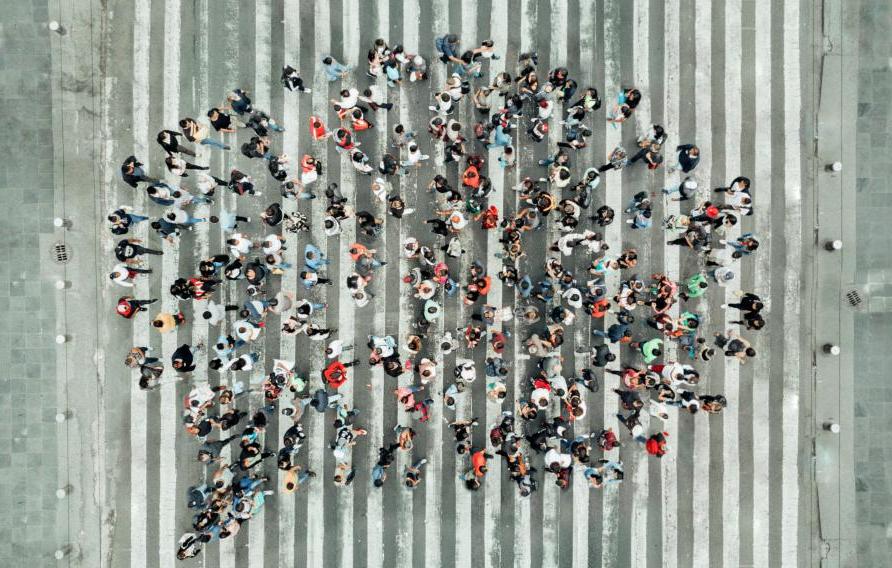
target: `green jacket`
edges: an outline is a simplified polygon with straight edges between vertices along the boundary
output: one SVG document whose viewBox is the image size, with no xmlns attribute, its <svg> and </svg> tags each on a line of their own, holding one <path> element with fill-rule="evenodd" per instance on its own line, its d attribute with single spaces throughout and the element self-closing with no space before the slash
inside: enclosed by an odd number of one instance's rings
<svg viewBox="0 0 892 568">
<path fill-rule="evenodd" d="M 705 283 L 708 284 L 706 277 L 701 273 L 697 273 L 689 278 L 686 283 L 688 297 L 698 297 L 704 294 L 707 288 L 705 287 L 701 287 L 701 283 Z"/>
<path fill-rule="evenodd" d="M 659 357 L 654 352 L 662 347 L 663 341 L 657 337 L 646 342 L 642 343 L 640 347 L 642 355 L 646 364 L 649 364 Z"/>
</svg>

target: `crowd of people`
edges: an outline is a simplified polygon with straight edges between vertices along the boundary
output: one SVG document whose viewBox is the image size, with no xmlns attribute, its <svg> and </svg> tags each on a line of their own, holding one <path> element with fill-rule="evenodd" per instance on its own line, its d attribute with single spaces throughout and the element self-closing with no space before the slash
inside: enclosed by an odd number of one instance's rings
<svg viewBox="0 0 892 568">
<path fill-rule="evenodd" d="M 475 388 L 485 389 L 488 401 L 511 404 L 487 430 L 488 446 L 473 445 L 478 419 L 448 418 L 464 486 L 473 491 L 484 485 L 490 461 L 499 456 L 521 496 L 529 496 L 547 476 L 563 489 L 579 474 L 595 489 L 624 480 L 623 464 L 604 455 L 621 444 L 641 444 L 642 451 L 658 459 L 670 450 L 668 429 L 642 426 L 668 420 L 670 406 L 691 413 L 720 413 L 727 403 L 721 394 L 699 393 L 697 364 L 721 355 L 742 362 L 757 355 L 750 342 L 733 330 L 707 337 L 693 301 L 739 278 L 737 263 L 759 247 L 753 234 L 726 240 L 725 231 L 753 212 L 749 178 L 740 176 L 710 193 L 701 191 L 694 176 L 701 150 L 694 143 L 677 144 L 672 154 L 678 182 L 662 190 L 666 199 L 682 202 L 685 213 L 657 221 L 669 242 L 698 255 L 703 270 L 676 281 L 661 272 L 642 279 L 634 274 L 639 261 L 636 249 L 610 250 L 601 231 L 615 221 L 639 231 L 652 228 L 662 202 L 643 190 L 619 213 L 604 203 L 597 194 L 603 172 L 644 165 L 651 170 L 663 167 L 669 133 L 656 124 L 636 138 L 632 153 L 618 145 L 603 165 L 588 164 L 576 180 L 571 165 L 593 131 L 592 120 L 620 123 L 632 117 L 643 96 L 636 88 L 623 88 L 599 119 L 602 100 L 595 86 L 580 87 L 564 66 L 541 72 L 536 53 L 521 53 L 513 74 L 504 71 L 485 81 L 487 61 L 499 58 L 492 40 L 466 50 L 455 33 L 436 38 L 435 50 L 448 75 L 429 108 L 428 135 L 444 158 L 426 189 L 437 198 L 436 216 L 426 220 L 431 234 L 415 234 L 401 243 L 401 253 L 411 264 L 400 292 L 416 299 L 417 317 L 407 337 L 369 336 L 365 361 L 319 320 L 327 307 L 311 290 L 335 284 L 325 276 L 325 243 L 306 244 L 301 267 L 282 259 L 289 235 L 321 226 L 326 238 L 339 239 L 343 223 L 356 223 L 359 242 L 339 245 L 355 266 L 344 282 L 358 310 L 372 301 L 366 289 L 374 272 L 384 265 L 375 248 L 382 240 L 383 218 L 351 206 L 333 182 L 321 190 L 328 203 L 322 218 L 284 212 L 281 200 L 314 200 L 324 165 L 320 157 L 304 154 L 297 165 L 273 148 L 283 127 L 252 102 L 249 91 L 235 89 L 201 121 L 183 117 L 177 130 L 162 130 L 156 139 L 166 153 L 165 168 L 184 183 L 174 184 L 150 175 L 137 157 L 129 156 L 120 168 L 124 182 L 149 196 L 151 215 L 122 206 L 108 216 L 112 233 L 119 236 L 110 280 L 124 288 L 153 275 L 151 256 L 163 253 L 127 235 L 133 226 L 147 220 L 160 237 L 172 243 L 198 223 L 217 223 L 226 235 L 226 249 L 201 259 L 191 275 L 178 277 L 168 291 L 180 300 L 201 300 L 194 318 L 206 320 L 219 336 L 211 346 L 183 344 L 172 353 L 170 367 L 176 374 L 251 373 L 260 358 L 254 347 L 262 335 L 277 332 L 265 324 L 270 312 L 282 318 L 279 334 L 313 339 L 327 363 L 319 377 L 299 375 L 293 361 L 277 360 L 262 383 L 263 406 L 249 416 L 244 380 L 192 381 L 183 409 L 184 430 L 196 439 L 197 459 L 211 468 L 206 483 L 189 488 L 188 506 L 195 511 L 192 528 L 179 540 L 178 558 L 194 557 L 208 541 L 233 537 L 275 491 L 265 461 L 272 457 L 283 474 L 282 492 L 292 493 L 314 476 L 322 464 L 296 464 L 306 436 L 301 421 L 308 407 L 333 421 L 335 434 L 329 446 L 337 464 L 331 482 L 342 487 L 357 481 L 383 487 L 399 452 L 411 452 L 417 429 L 426 427 L 436 392 L 449 412 Z M 392 108 L 376 79 L 383 77 L 388 88 L 431 79 L 426 58 L 379 38 L 368 51 L 367 88 L 341 88 L 329 111 L 316 108 L 309 127 L 314 140 L 330 140 L 356 171 L 368 176 L 372 195 L 397 222 L 414 213 L 393 183 L 432 158 L 422 152 L 418 134 L 399 124 L 389 134 L 388 152 L 373 158 L 360 148 L 362 133 L 375 127 L 373 117 Z M 413 423 L 396 425 L 370 471 L 355 471 L 350 451 L 367 433 L 338 391 L 356 373 L 379 365 L 388 377 L 413 377 L 392 392 Z M 520 209 L 507 215 L 488 200 L 493 190 L 485 155 L 496 148 L 500 171 L 517 167 L 519 142 L 544 144 L 555 127 L 563 131 L 557 149 L 515 187 Z M 629 435 L 605 427 L 581 432 L 573 424 L 587 414 L 585 391 L 597 392 L 603 372 L 619 376 L 617 418 Z M 207 166 L 194 163 L 194 143 L 227 152 L 238 138 L 243 160 L 262 160 L 274 181 L 261 182 L 234 168 L 227 180 L 209 175 Z M 566 376 L 561 349 L 577 319 L 603 320 L 610 313 L 610 325 L 593 325 L 589 362 L 578 376 Z M 196 204 L 210 203 L 217 191 L 257 199 L 277 185 L 280 192 L 255 220 L 221 208 L 216 216 L 194 217 Z M 514 401 L 506 401 L 513 363 L 502 357 L 511 333 L 502 325 L 515 318 L 529 331 L 521 340 L 533 363 Z M 150 392 L 165 381 L 165 365 L 148 346 L 132 347 L 125 364 L 138 372 L 140 387 Z M 488 231 L 498 231 L 500 266 L 487 266 L 485 259 L 470 258 L 464 274 L 449 265 L 466 254 L 461 237 L 481 238 Z M 763 328 L 762 300 L 753 293 L 740 293 L 738 301 L 721 307 L 740 311 L 737 323 L 750 333 Z M 471 316 L 459 329 L 441 332 L 445 298 L 458 294 Z M 543 266 L 526 266 L 525 240 L 542 240 L 548 225 L 558 228 Z M 294 420 L 275 450 L 265 436 L 268 418 L 279 411 Z M 189 319 L 185 312 L 151 314 L 152 328 L 170 334 Z M 159 300 L 122 295 L 116 313 L 131 319 Z M 516 296 L 516 309 L 486 303 L 493 277 Z M 320 61 L 326 80 L 335 84 L 356 71 L 329 56 Z M 399 472 L 400 483 L 411 489 L 423 482 L 424 457 Z M 280 75 L 284 89 L 309 94 L 299 70 L 288 64 Z M 214 296 L 223 282 L 235 282 L 244 295 L 241 304 L 217 303 Z M 489 352 L 482 370 L 466 355 L 440 377 L 444 354 Z M 277 278 L 298 278 L 308 294 L 272 293 Z M 464 125 L 455 113 L 466 96 L 478 113 Z M 590 263 L 587 270 L 574 273 L 561 260 L 574 256 Z M 209 347 L 207 369 L 196 367 L 196 353 Z M 620 363 L 615 346 L 624 344 L 633 352 Z M 666 358 L 667 344 L 676 344 L 681 361 Z M 619 286 L 607 285 L 610 272 L 618 274 Z"/>
</svg>

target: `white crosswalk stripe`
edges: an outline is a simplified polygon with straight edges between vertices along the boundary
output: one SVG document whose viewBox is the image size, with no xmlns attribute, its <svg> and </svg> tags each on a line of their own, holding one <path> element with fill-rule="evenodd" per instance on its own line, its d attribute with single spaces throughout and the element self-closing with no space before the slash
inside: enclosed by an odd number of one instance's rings
<svg viewBox="0 0 892 568">
<path fill-rule="evenodd" d="M 767 10 L 756 10 L 755 43 L 756 48 L 755 75 L 757 86 L 755 129 L 755 169 L 753 178 L 755 209 L 755 232 L 760 243 L 760 253 L 755 260 L 754 293 L 766 301 L 765 320 L 777 316 L 777 310 L 770 300 L 773 285 L 769 276 L 771 263 L 770 213 L 764 205 L 768 205 L 773 190 L 772 181 L 771 139 L 772 117 L 770 102 L 772 96 L 771 69 L 771 31 L 774 24 Z M 769 451 L 769 434 L 770 413 L 769 384 L 770 364 L 769 357 L 758 357 L 754 363 L 752 388 L 753 414 L 753 529 L 752 556 L 754 565 L 769 565 L 769 550 L 766 544 L 769 540 L 770 508 L 769 482 L 770 476 Z M 754 346 L 757 351 L 768 355 L 769 338 L 761 335 L 755 338 Z"/>
<path fill-rule="evenodd" d="M 740 366 L 732 362 L 726 364 L 724 370 L 724 391 L 728 404 L 723 416 L 722 460 L 723 464 L 722 518 L 723 566 L 736 566 L 740 564 L 739 503 L 739 418 L 740 398 L 739 394 Z M 738 0 L 726 2 L 725 11 L 725 164 L 725 183 L 740 173 L 740 153 L 742 121 L 740 109 L 741 103 L 741 54 L 742 48 L 740 24 L 741 18 L 741 5 Z M 740 290 L 740 280 L 732 282 L 726 289 L 724 303 L 734 302 L 736 292 Z M 724 322 L 726 329 L 738 328 L 729 323 L 734 320 L 731 310 L 726 310 Z M 741 232 L 739 227 L 734 227 L 725 234 L 727 239 L 736 239 Z M 760 210 L 765 205 L 756 203 Z"/>
<path fill-rule="evenodd" d="M 148 472 L 147 449 L 147 407 L 145 393 L 140 390 L 137 379 L 139 371 L 135 371 L 131 377 L 130 394 L 130 416 L 131 420 L 130 437 L 130 565 L 139 568 L 147 566 L 147 515 L 148 507 L 147 482 Z M 135 156 L 147 156 L 149 140 L 148 100 L 149 94 L 148 80 L 150 65 L 151 0 L 139 0 L 135 3 L 133 55 L 133 102 L 134 146 L 133 151 Z M 135 346 L 149 347 L 149 329 L 145 322 L 137 318 L 133 325 L 133 342 Z M 144 299 L 150 297 L 148 278 L 138 278 L 134 287 L 137 298 Z M 138 212 L 145 212 L 146 198 L 141 192 L 134 205 Z M 138 232 L 134 231 L 138 238 L 145 241 L 147 230 L 138 225 Z M 113 207 L 119 205 L 115 200 Z"/>
</svg>

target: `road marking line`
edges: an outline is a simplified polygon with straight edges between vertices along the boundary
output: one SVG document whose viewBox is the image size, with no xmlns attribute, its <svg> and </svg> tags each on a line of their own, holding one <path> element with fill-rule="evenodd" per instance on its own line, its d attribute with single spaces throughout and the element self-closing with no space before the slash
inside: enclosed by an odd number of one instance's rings
<svg viewBox="0 0 892 568">
<path fill-rule="evenodd" d="M 800 37 L 800 9 L 799 2 L 784 2 L 784 73 L 785 159 L 784 187 L 785 197 L 784 236 L 786 244 L 786 258 L 784 276 L 784 361 L 782 447 L 783 455 L 782 472 L 781 555 L 783 567 L 798 565 L 799 464 L 799 441 L 800 315 L 800 282 L 802 235 L 801 230 L 801 110 Z"/>
</svg>

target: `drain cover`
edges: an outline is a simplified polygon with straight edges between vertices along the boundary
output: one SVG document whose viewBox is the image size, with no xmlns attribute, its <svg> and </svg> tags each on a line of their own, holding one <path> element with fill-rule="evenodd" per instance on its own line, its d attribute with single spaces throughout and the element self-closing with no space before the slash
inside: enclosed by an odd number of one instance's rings
<svg viewBox="0 0 892 568">
<path fill-rule="evenodd" d="M 58 264 L 65 264 L 69 262 L 71 258 L 71 254 L 66 244 L 61 242 L 58 242 L 53 245 L 52 250 L 52 257 L 54 261 Z"/>
<path fill-rule="evenodd" d="M 845 297 L 851 307 L 856 308 L 860 307 L 863 302 L 862 296 L 859 290 L 852 289 L 845 293 Z"/>
</svg>

